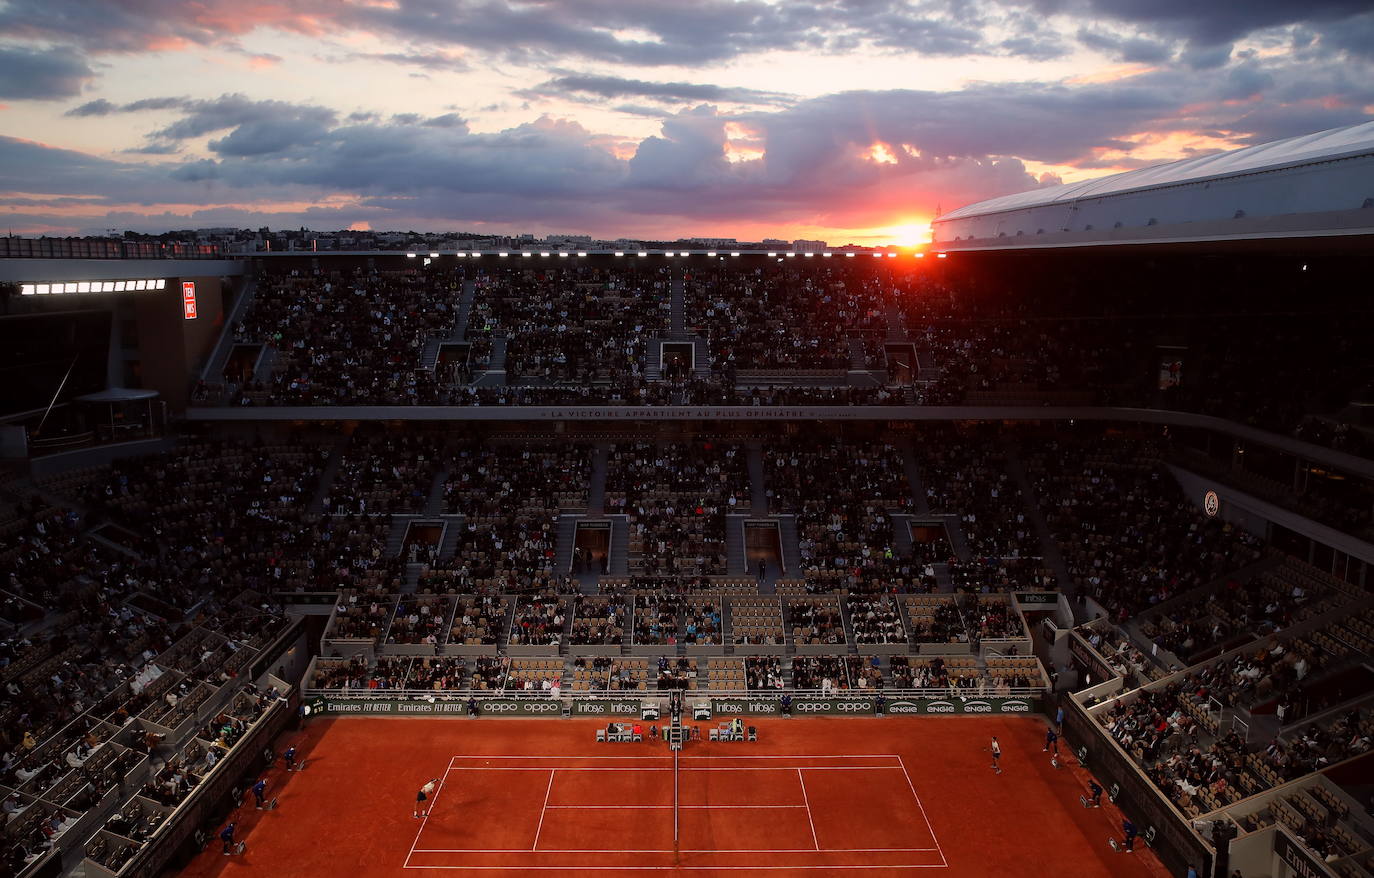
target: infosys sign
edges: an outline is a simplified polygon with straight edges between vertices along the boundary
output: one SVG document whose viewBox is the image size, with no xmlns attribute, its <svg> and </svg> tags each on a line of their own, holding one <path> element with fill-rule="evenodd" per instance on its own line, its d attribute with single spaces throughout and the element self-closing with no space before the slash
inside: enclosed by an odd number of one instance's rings
<svg viewBox="0 0 1374 878">
<path fill-rule="evenodd" d="M 885 704 L 885 712 L 892 715 L 970 715 L 1019 714 L 1035 712 L 1036 700 L 1028 698 L 953 698 L 949 699 L 896 699 Z"/>
</svg>

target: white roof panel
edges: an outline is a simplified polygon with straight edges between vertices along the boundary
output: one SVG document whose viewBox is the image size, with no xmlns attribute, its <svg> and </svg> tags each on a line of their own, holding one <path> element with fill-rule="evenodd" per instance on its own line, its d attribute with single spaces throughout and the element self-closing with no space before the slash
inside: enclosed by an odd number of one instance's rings
<svg viewBox="0 0 1374 878">
<path fill-rule="evenodd" d="M 1374 154 L 1374 121 L 1349 126 L 1202 157 L 1186 159 L 1080 182 L 1042 188 L 983 201 L 954 210 L 939 217 L 937 222 L 1141 190 L 1363 154 Z"/>
</svg>

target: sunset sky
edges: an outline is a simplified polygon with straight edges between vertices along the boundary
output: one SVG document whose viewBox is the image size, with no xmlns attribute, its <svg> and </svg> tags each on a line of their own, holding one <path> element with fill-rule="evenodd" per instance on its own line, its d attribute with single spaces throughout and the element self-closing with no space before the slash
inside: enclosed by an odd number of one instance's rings
<svg viewBox="0 0 1374 878">
<path fill-rule="evenodd" d="M 1364 121 L 1374 116 L 1374 5 L 1367 0 L 914 0 L 547 0 L 0 0 L 0 200 L 14 234 L 83 234 L 223 226 L 449 230 L 497 234 L 567 232 L 607 237 L 819 237 L 835 244 L 909 243 L 924 236 L 933 213 L 993 196 Z"/>
</svg>

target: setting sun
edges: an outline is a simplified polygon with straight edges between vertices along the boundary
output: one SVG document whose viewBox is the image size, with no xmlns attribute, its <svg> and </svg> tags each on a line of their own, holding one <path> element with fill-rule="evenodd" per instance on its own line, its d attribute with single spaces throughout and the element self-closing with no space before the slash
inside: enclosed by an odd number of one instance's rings
<svg viewBox="0 0 1374 878">
<path fill-rule="evenodd" d="M 926 220 L 914 220 L 896 225 L 874 229 L 873 234 L 875 238 L 885 238 L 888 243 L 898 246 L 912 248 L 923 246 L 931 242 L 932 232 L 930 222 Z"/>
</svg>

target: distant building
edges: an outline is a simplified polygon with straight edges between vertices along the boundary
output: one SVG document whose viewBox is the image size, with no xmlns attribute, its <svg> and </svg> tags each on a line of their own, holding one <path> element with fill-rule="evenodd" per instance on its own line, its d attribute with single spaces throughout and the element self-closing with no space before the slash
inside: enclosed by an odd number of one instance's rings
<svg viewBox="0 0 1374 878">
<path fill-rule="evenodd" d="M 820 252 L 827 249 L 827 242 L 820 240 L 812 240 L 798 239 L 791 242 L 791 249 L 795 252 Z"/>
</svg>

